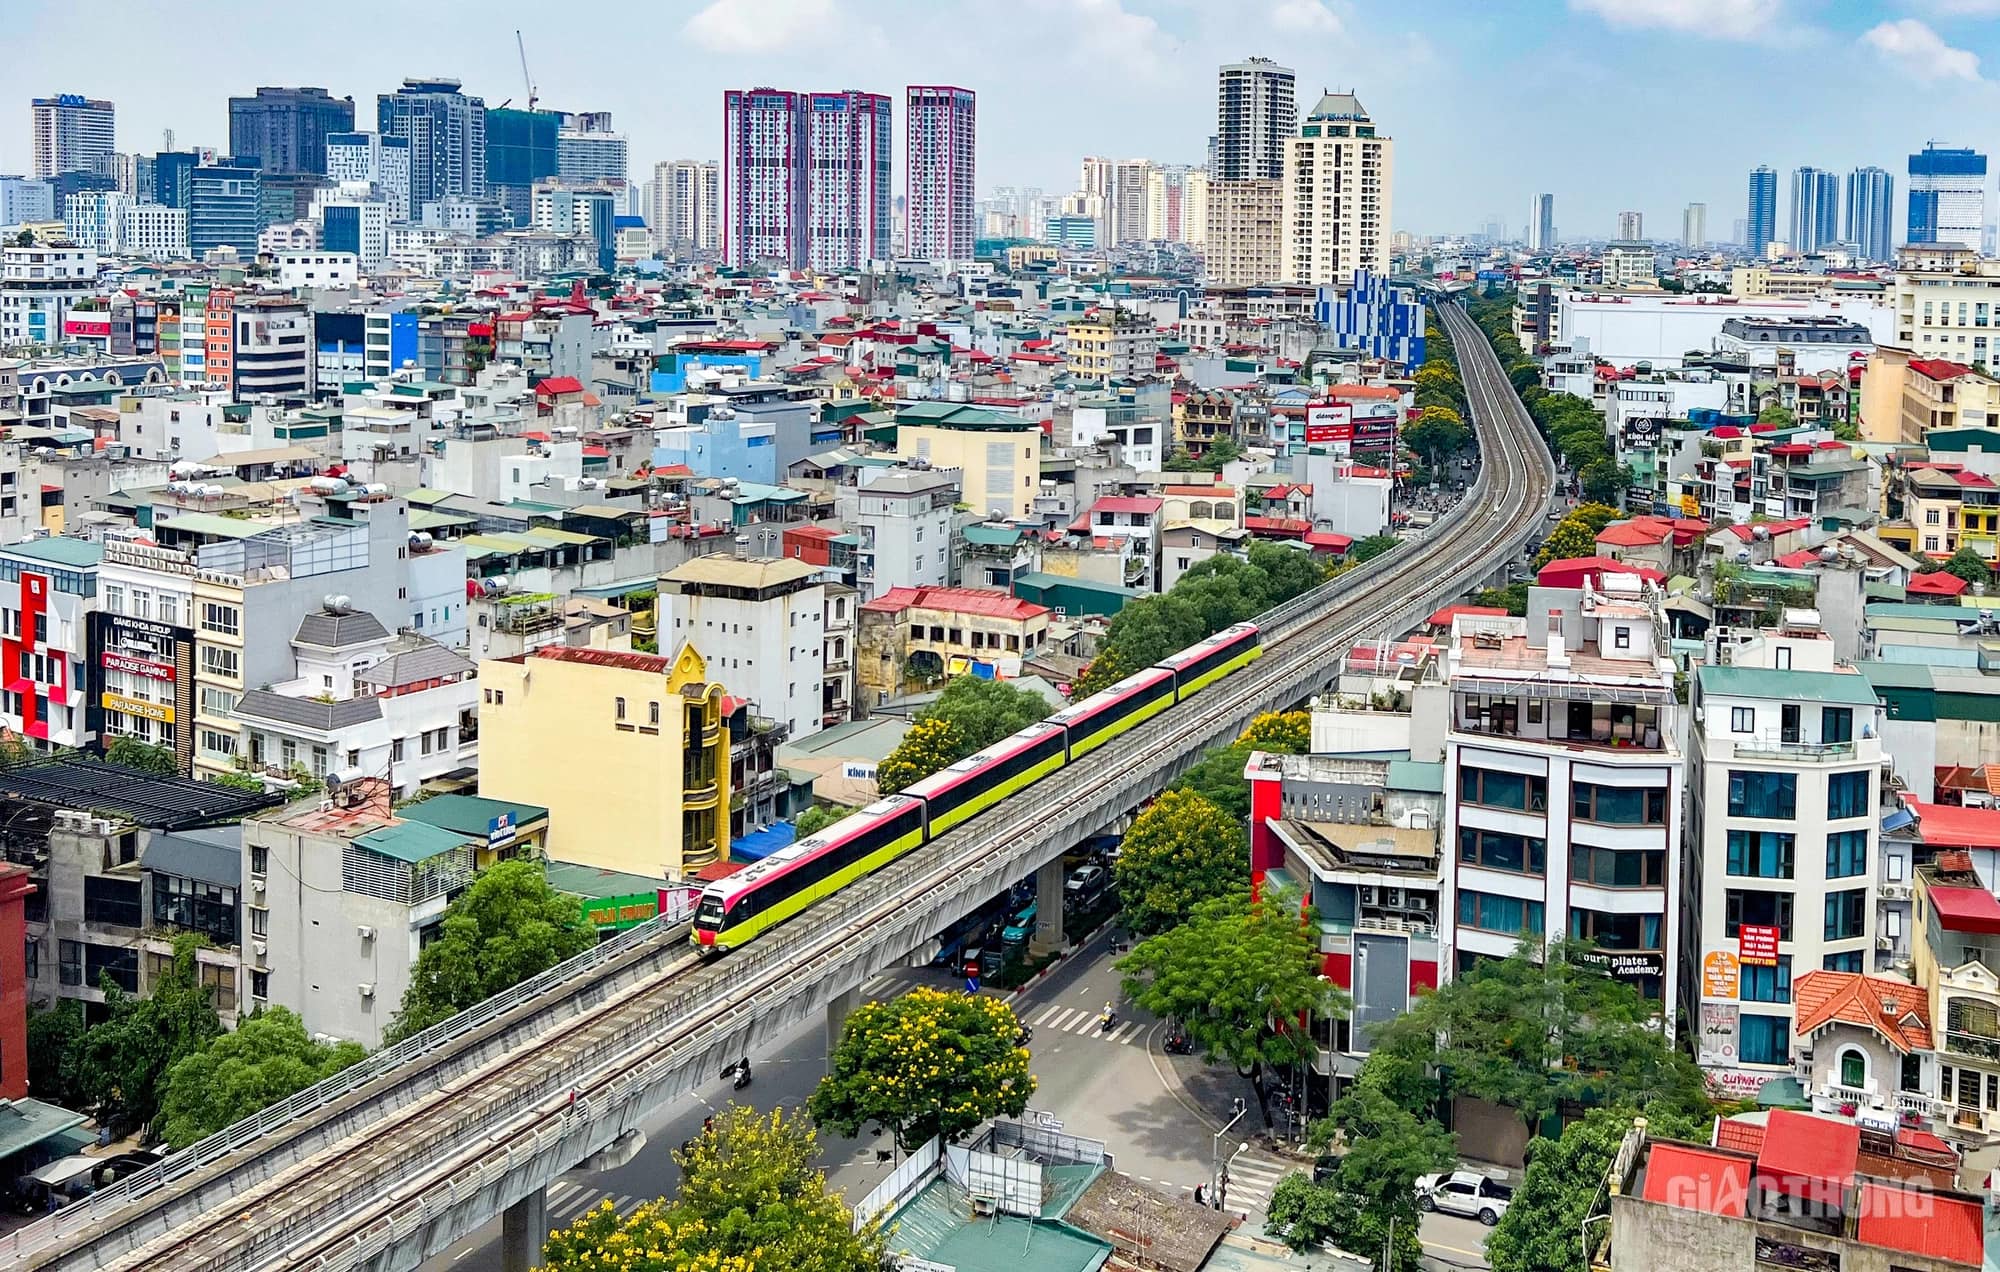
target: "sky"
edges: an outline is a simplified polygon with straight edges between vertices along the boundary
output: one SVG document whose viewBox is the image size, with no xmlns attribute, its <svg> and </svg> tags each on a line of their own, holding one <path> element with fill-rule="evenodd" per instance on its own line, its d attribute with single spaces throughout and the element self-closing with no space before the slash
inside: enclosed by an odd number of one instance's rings
<svg viewBox="0 0 2000 1272">
<path fill-rule="evenodd" d="M 1392 227 L 1424 234 L 1479 229 L 1491 218 L 1520 233 L 1534 193 L 1553 192 L 1560 234 L 1608 238 L 1622 209 L 1642 211 L 1649 236 L 1677 238 L 1685 204 L 1707 202 L 1710 238 L 1726 238 L 1743 211 L 1748 168 L 1883 166 L 1895 174 L 1900 207 L 1907 154 L 1931 140 L 1992 151 L 2000 141 L 2000 0 L 1098 0 L 675 0 L 573 9 L 543 0 L 343 0 L 336 10 L 255 0 L 7 0 L 0 10 L 18 106 L 0 109 L 0 172 L 25 172 L 31 159 L 27 97 L 67 91 L 116 101 L 120 150 L 152 152 L 169 126 L 181 145 L 227 146 L 227 97 L 265 85 L 318 85 L 357 99 L 357 127 L 373 127 L 375 97 L 411 75 L 456 77 L 491 106 L 526 98 L 513 32 L 522 30 L 542 106 L 609 112 L 630 141 L 632 178 L 643 180 L 657 159 L 717 157 L 725 88 L 868 89 L 897 99 L 907 83 L 956 84 L 979 94 L 978 186 L 1037 186 L 1053 194 L 1073 189 L 1084 154 L 1200 163 L 1215 120 L 1215 67 L 1257 54 L 1296 70 L 1302 113 L 1324 88 L 1355 91 L 1396 147 Z M 1780 179 L 1780 220 L 1788 216 L 1789 180 Z"/>
</svg>

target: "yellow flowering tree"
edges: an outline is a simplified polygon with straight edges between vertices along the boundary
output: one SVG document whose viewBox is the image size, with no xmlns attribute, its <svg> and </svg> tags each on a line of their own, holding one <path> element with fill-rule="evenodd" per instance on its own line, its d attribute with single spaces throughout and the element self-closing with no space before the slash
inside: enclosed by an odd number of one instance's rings
<svg viewBox="0 0 2000 1272">
<path fill-rule="evenodd" d="M 949 720 L 939 717 L 928 717 L 915 720 L 898 745 L 879 763 L 877 774 L 878 789 L 882 795 L 893 794 L 947 766 L 969 753 L 962 748 L 957 732 Z"/>
<path fill-rule="evenodd" d="M 1164 792 L 1138 816 L 1126 834 L 1114 871 L 1125 922 L 1141 935 L 1162 932 L 1185 920 L 1199 902 L 1244 891 L 1250 881 L 1246 834 L 1228 812 L 1192 790 L 1174 789 Z"/>
<path fill-rule="evenodd" d="M 833 1054 L 831 1070 L 811 1096 L 807 1108 L 817 1123 L 850 1138 L 869 1125 L 893 1132 L 899 1147 L 907 1152 L 939 1134 L 954 1141 L 993 1116 L 1020 1116 L 1037 1085 L 1028 1068 L 1029 1052 L 1019 1044 L 1019 1023 L 1011 1007 L 1002 999 L 919 987 L 897 999 L 863 1005 L 849 1015 Z"/>
<path fill-rule="evenodd" d="M 851 1230 L 851 1212 L 826 1187 L 824 1175 L 815 1164 L 818 1152 L 815 1133 L 805 1118 L 775 1110 L 767 1115 L 734 1105 L 676 1158 L 686 1176 L 677 1199 L 645 1202 L 621 1218 L 607 1202 L 552 1233 L 544 1249 L 544 1267 L 553 1272 L 874 1272 L 884 1264 L 884 1235 L 872 1223 L 857 1234 Z"/>
<path fill-rule="evenodd" d="M 1237 740 L 1258 750 L 1291 754 L 1306 754 L 1310 749 L 1310 712 L 1303 710 L 1284 712 L 1267 712 L 1256 716 Z"/>
</svg>

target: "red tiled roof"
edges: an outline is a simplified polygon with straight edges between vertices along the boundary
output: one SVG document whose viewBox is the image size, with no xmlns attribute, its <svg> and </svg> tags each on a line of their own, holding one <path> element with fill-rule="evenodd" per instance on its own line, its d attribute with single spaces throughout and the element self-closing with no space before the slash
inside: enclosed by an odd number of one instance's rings
<svg viewBox="0 0 2000 1272">
<path fill-rule="evenodd" d="M 1326 391 L 1326 396 L 1333 400 L 1400 400 L 1402 395 L 1400 390 L 1388 386 L 1366 385 L 1332 385 Z"/>
<path fill-rule="evenodd" d="M 1740 427 L 1733 425 L 1721 425 L 1712 429 L 1710 435 L 1714 438 L 1720 440 L 1731 440 L 1738 439 L 1744 436 L 1744 432 Z"/>
<path fill-rule="evenodd" d="M 1537 582 L 1545 586 L 1562 586 L 1561 580 L 1591 573 L 1606 574 L 1630 574 L 1657 583 L 1664 583 L 1666 576 L 1658 570 L 1601 556 L 1591 556 L 1550 561 L 1538 572 Z"/>
<path fill-rule="evenodd" d="M 1908 368 L 1934 380 L 1954 379 L 1972 373 L 1972 367 L 1941 359 L 1914 359 L 1908 363 Z"/>
<path fill-rule="evenodd" d="M 534 390 L 537 396 L 552 396 L 583 392 L 583 385 L 576 376 L 556 376 L 543 379 L 535 383 Z"/>
<path fill-rule="evenodd" d="M 1816 969 L 1800 974 L 1794 981 L 1795 1034 L 1802 1039 L 1823 1025 L 1837 1021 L 1873 1029 L 1904 1054 L 1932 1048 L 1927 995 L 1921 988 L 1903 981 L 1860 974 Z"/>
<path fill-rule="evenodd" d="M 1596 543 L 1617 546 L 1650 546 L 1663 542 L 1673 534 L 1672 524 L 1663 518 L 1635 519 L 1606 526 L 1596 537 Z"/>
<path fill-rule="evenodd" d="M 1955 597 L 1966 591 L 1970 585 L 1966 580 L 1942 570 L 1913 575 L 1906 585 L 1906 592 L 1915 595 Z"/>
<path fill-rule="evenodd" d="M 785 538 L 821 540 L 830 540 L 838 537 L 838 532 L 820 525 L 812 524 L 792 528 L 785 531 Z"/>
<path fill-rule="evenodd" d="M 1743 1151 L 1754 1155 L 1761 1150 L 1766 1129 L 1761 1124 L 1736 1118 L 1718 1118 L 1715 1126 L 1714 1141 L 1716 1147 Z"/>
<path fill-rule="evenodd" d="M 673 659 L 664 655 L 562 646 L 545 646 L 535 651 L 533 656 L 541 659 L 580 663 L 665 674 L 673 666 Z"/>
<path fill-rule="evenodd" d="M 1102 512 L 1136 514 L 1140 513 L 1153 514 L 1160 511 L 1163 501 L 1155 497 L 1138 497 L 1106 496 L 1098 499 L 1086 511 L 1091 513 Z"/>
<path fill-rule="evenodd" d="M 1983 1262 L 1983 1215 L 1980 1203 L 1873 1180 L 1865 1180 L 1860 1188 L 1857 1239 L 1863 1244 L 1894 1249 L 1922 1256 L 1977 1266 Z"/>
<path fill-rule="evenodd" d="M 692 872 L 691 878 L 696 881 L 705 883 L 718 881 L 744 868 L 744 864 L 725 859 L 706 864 Z"/>
<path fill-rule="evenodd" d="M 1309 547 L 1325 549 L 1337 552 L 1345 552 L 1354 542 L 1351 536 L 1329 531 L 1316 531 L 1307 532 L 1303 540 Z"/>
<path fill-rule="evenodd" d="M 1919 818 L 1919 830 L 1923 841 L 1927 846 L 1967 848 L 2000 848 L 2000 809 L 1968 808 L 1909 800 L 1905 804 Z M 2000 917 L 2000 902 L 1995 902 L 1995 914 Z"/>
<path fill-rule="evenodd" d="M 1787 568 L 1805 568 L 1817 560 L 1816 554 L 1810 549 L 1801 549 L 1774 558 L 1774 564 Z"/>
<path fill-rule="evenodd" d="M 1300 538 L 1311 531 L 1312 525 L 1310 521 L 1300 518 L 1253 516 L 1244 518 L 1245 528 L 1254 534 L 1276 535 L 1283 537 Z"/>
<path fill-rule="evenodd" d="M 1651 1145 L 1646 1161 L 1644 1199 L 1649 1202 L 1734 1217 L 1745 1216 L 1753 1162 L 1741 1156 L 1698 1147 L 1658 1142 Z"/>
<path fill-rule="evenodd" d="M 1788 520 L 1758 523 L 1774 537 L 1804 529 L 1811 523 L 1807 518 L 1797 518 Z M 1756 527 L 1748 524 L 1732 524 L 1725 528 L 1745 543 L 1753 540 Z"/>
<path fill-rule="evenodd" d="M 913 587 L 900 586 L 892 588 L 882 596 L 861 606 L 861 610 L 882 613 L 899 613 L 911 607 L 920 607 L 988 617 L 1016 619 L 1029 619 L 1051 613 L 1047 607 L 994 590 L 957 587 Z"/>
<path fill-rule="evenodd" d="M 1771 447 L 1769 453 L 1773 456 L 1791 458 L 1811 455 L 1815 449 L 1811 446 L 1803 443 L 1788 443 Z"/>
<path fill-rule="evenodd" d="M 1757 1159 L 1757 1173 L 1767 1185 L 1795 1197 L 1842 1197 L 1854 1177 L 1859 1153 L 1859 1128 L 1855 1124 L 1783 1109 L 1773 1109 L 1768 1116 L 1763 1145 Z"/>
</svg>

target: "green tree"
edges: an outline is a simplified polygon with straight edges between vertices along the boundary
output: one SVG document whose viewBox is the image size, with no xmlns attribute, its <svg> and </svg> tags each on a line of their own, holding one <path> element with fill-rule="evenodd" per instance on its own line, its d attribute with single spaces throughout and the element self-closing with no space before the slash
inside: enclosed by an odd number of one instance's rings
<svg viewBox="0 0 2000 1272">
<path fill-rule="evenodd" d="M 1416 1000 L 1409 1011 L 1377 1027 L 1372 1046 L 1409 1064 L 1432 1063 L 1440 1070 L 1446 1094 L 1474 1096 L 1514 1109 L 1533 1130 L 1563 1103 L 1603 1106 L 1653 1099 L 1668 1107 L 1703 1111 L 1710 1106 L 1702 1076 L 1689 1058 L 1666 1042 L 1658 1027 L 1656 1007 L 1631 984 L 1608 974 L 1590 948 L 1557 939 L 1543 950 L 1525 941 L 1506 959 L 1489 960 Z"/>
<path fill-rule="evenodd" d="M 1472 432 L 1459 412 L 1448 407 L 1425 408 L 1421 417 L 1403 429 L 1403 441 L 1435 467 L 1465 448 L 1472 441 Z"/>
<path fill-rule="evenodd" d="M 424 947 L 412 969 L 410 983 L 385 1036 L 392 1045 L 593 946 L 596 931 L 583 923 L 577 900 L 549 886 L 539 861 L 513 860 L 497 863 L 479 874 L 468 889 L 446 908 L 439 937 Z"/>
<path fill-rule="evenodd" d="M 1026 1049 L 1019 1044 L 1020 1026 L 1010 1005 L 998 998 L 920 987 L 896 999 L 864 1004 L 849 1014 L 831 1059 L 830 1072 L 813 1092 L 807 1106 L 815 1122 L 850 1138 L 870 1124 L 893 1133 L 899 1147 L 908 1152 L 938 1134 L 953 1142 L 992 1116 L 1019 1116 L 1036 1087 Z"/>
<path fill-rule="evenodd" d="M 1930 562 L 1920 568 L 1918 573 L 1929 573 L 1942 572 L 1951 574 L 1970 584 L 1990 584 L 1994 578 L 1994 572 L 1990 564 L 1968 545 L 1959 547 L 1950 558 L 1943 562 Z"/>
<path fill-rule="evenodd" d="M 134 737 L 121 736 L 114 739 L 105 750 L 105 759 L 111 763 L 149 772 L 169 774 L 177 772 L 177 764 L 172 751 L 167 748 L 147 743 Z"/>
<path fill-rule="evenodd" d="M 949 720 L 933 717 L 921 717 L 914 721 L 898 744 L 877 767 L 877 787 L 883 795 L 895 794 L 970 753 L 970 749 L 963 749 Z"/>
<path fill-rule="evenodd" d="M 1756 418 L 1758 423 L 1774 424 L 1782 428 L 1790 428 L 1796 426 L 1796 416 L 1794 410 L 1775 403 L 1762 407 Z"/>
<path fill-rule="evenodd" d="M 1185 920 L 1200 903 L 1245 889 L 1249 876 L 1245 833 L 1238 822 L 1210 801 L 1190 791 L 1174 789 L 1162 793 L 1137 817 L 1123 839 L 1114 872 L 1125 921 L 1136 933 L 1160 933 Z"/>
<path fill-rule="evenodd" d="M 1238 738 L 1239 743 L 1248 744 L 1257 750 L 1295 754 L 1308 753 L 1311 743 L 1311 716 L 1309 711 L 1297 710 L 1285 712 L 1265 712 L 1255 717 Z"/>
<path fill-rule="evenodd" d="M 1350 548 L 1345 557 L 1345 563 L 1349 565 L 1360 565 L 1397 547 L 1402 541 L 1393 534 L 1380 534 L 1365 537 L 1355 542 Z"/>
<path fill-rule="evenodd" d="M 271 1007 L 245 1017 L 235 1032 L 216 1037 L 204 1049 L 179 1060 L 169 1069 L 161 1109 L 161 1136 L 174 1147 L 185 1147 L 362 1060 L 367 1053 L 359 1043 L 347 1041 L 332 1045 L 310 1039 L 297 1015 L 283 1007 Z"/>
<path fill-rule="evenodd" d="M 877 1272 L 888 1264 L 884 1233 L 873 1222 L 854 1232 L 851 1212 L 826 1185 L 814 1131 L 806 1118 L 777 1109 L 766 1115 L 733 1104 L 685 1150 L 674 1155 L 685 1176 L 676 1199 L 645 1202 L 621 1218 L 608 1200 L 551 1234 L 543 1250 L 543 1268 L 550 1272 Z"/>
<path fill-rule="evenodd" d="M 1048 701 L 1035 692 L 1004 682 L 965 675 L 952 679 L 934 701 L 920 711 L 900 744 L 878 767 L 878 788 L 888 795 L 1045 718 L 1051 712 Z M 941 722 L 946 728 L 924 727 L 927 722 Z"/>
<path fill-rule="evenodd" d="M 795 834 L 798 839 L 805 839 L 844 817 L 844 812 L 819 804 L 814 804 L 799 815 L 795 821 Z"/>
<path fill-rule="evenodd" d="M 1629 1106 L 1594 1110 L 1563 1128 L 1560 1138 L 1535 1137 L 1527 1148 L 1527 1168 L 1507 1211 L 1488 1239 L 1486 1253 L 1494 1272 L 1532 1272 L 1584 1266 L 1580 1229 L 1593 1207 L 1618 1148 L 1638 1110 Z M 1707 1124 L 1679 1109 L 1647 1107 L 1648 1133 L 1673 1138 L 1706 1140 Z"/>
<path fill-rule="evenodd" d="M 36 243 L 36 237 L 32 229 L 22 228 L 14 238 L 13 245 L 19 247 L 33 247 Z"/>
<path fill-rule="evenodd" d="M 86 1104 L 98 1109 L 100 1120 L 122 1131 L 149 1124 L 157 1113 L 165 1075 L 174 1063 L 197 1052 L 222 1031 L 208 988 L 200 982 L 196 955 L 203 942 L 197 934 L 183 934 L 176 938 L 171 962 L 146 999 L 128 995 L 106 975 L 101 983 L 105 997 L 106 1019 L 89 1029 L 76 1046 L 74 1093 Z"/>
<path fill-rule="evenodd" d="M 1515 616 L 1526 616 L 1528 581 L 1519 579 L 1502 588 L 1491 588 L 1483 589 L 1475 595 L 1473 602 L 1477 606 L 1504 608 L 1508 614 Z"/>
<path fill-rule="evenodd" d="M 1170 787 L 1170 791 L 1194 794 L 1219 808 L 1233 825 L 1244 825 L 1248 820 L 1250 809 L 1249 784 L 1243 774 L 1253 747 L 1241 742 L 1224 747 L 1212 748 Z"/>
<path fill-rule="evenodd" d="M 86 1102 L 76 1086 L 80 1046 L 87 1029 L 80 1002 L 72 999 L 61 999 L 52 1006 L 36 1006 L 29 1013 L 27 1023 L 27 1044 L 30 1092 L 38 1099 L 66 1107 L 78 1107 Z"/>
<path fill-rule="evenodd" d="M 1619 515 L 1616 509 L 1599 503 L 1584 503 L 1571 510 L 1551 531 L 1535 560 L 1536 570 L 1555 560 L 1563 560 L 1596 555 L 1596 535 Z"/>
<path fill-rule="evenodd" d="M 230 770 L 225 772 L 208 776 L 204 779 L 216 784 L 260 794 L 266 789 L 262 780 L 248 773 L 236 770 Z"/>
<path fill-rule="evenodd" d="M 1177 1019 L 1208 1061 L 1233 1063 L 1239 1071 L 1300 1062 L 1316 1054 L 1309 1021 L 1343 1016 L 1348 1008 L 1345 996 L 1319 973 L 1318 924 L 1300 912 L 1296 897 L 1280 893 L 1253 902 L 1240 893 L 1198 904 L 1185 922 L 1142 942 L 1117 963 L 1128 997 L 1153 1015 Z"/>
</svg>

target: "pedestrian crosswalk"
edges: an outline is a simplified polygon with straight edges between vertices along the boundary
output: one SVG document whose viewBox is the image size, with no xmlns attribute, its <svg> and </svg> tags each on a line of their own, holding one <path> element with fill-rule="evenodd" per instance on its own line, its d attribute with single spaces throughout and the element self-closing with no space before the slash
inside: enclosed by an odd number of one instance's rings
<svg viewBox="0 0 2000 1272">
<path fill-rule="evenodd" d="M 629 1194 L 612 1194 L 606 1190 L 568 1181 L 559 1181 L 549 1187 L 547 1195 L 547 1218 L 552 1228 L 572 1222 L 586 1212 L 609 1199 L 615 1212 L 623 1214 L 635 1199 Z"/>
<path fill-rule="evenodd" d="M 1141 1038 L 1146 1029 L 1139 1021 L 1126 1021 L 1117 1023 L 1107 1030 L 1102 1026 L 1100 1013 L 1096 1010 L 1068 1008 L 1058 1003 L 1050 1005 L 1026 1021 L 1033 1030 L 1045 1032 L 1056 1031 L 1097 1038 L 1119 1045 L 1128 1045 Z"/>
<path fill-rule="evenodd" d="M 1228 1183 L 1223 1200 L 1228 1210 L 1263 1212 L 1269 1203 L 1271 1195 L 1276 1186 L 1285 1176 L 1301 1169 L 1297 1164 L 1253 1152 L 1239 1153 L 1228 1167 Z"/>
</svg>

